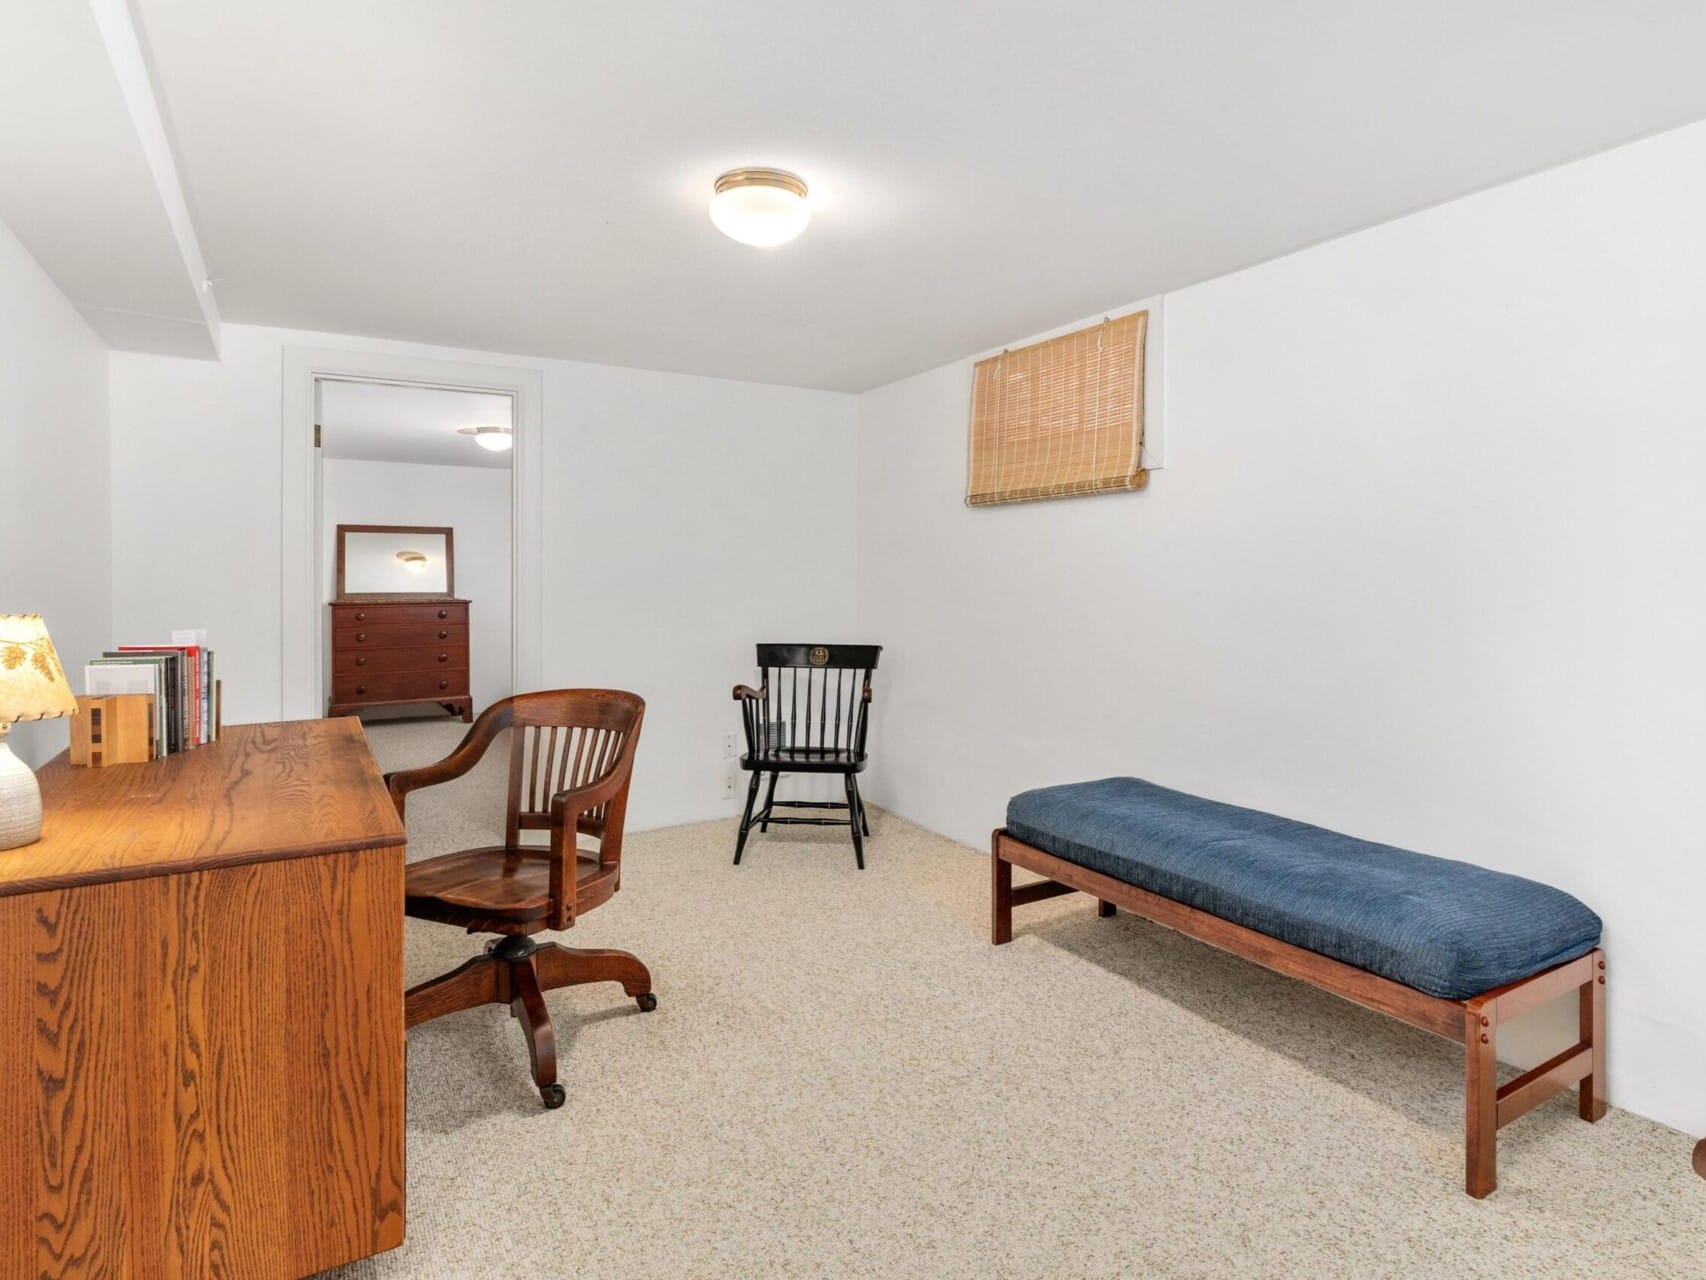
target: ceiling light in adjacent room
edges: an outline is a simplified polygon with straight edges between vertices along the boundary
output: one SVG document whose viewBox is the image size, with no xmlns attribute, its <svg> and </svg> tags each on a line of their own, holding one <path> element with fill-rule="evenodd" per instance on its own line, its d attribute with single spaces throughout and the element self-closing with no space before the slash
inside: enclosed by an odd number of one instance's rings
<svg viewBox="0 0 1706 1280">
<path fill-rule="evenodd" d="M 472 437 L 479 446 L 490 451 L 498 452 L 510 450 L 513 444 L 513 429 L 507 426 L 493 425 L 459 427 L 458 432 Z"/>
<path fill-rule="evenodd" d="M 806 185 L 800 178 L 782 171 L 763 168 L 743 168 L 726 172 L 717 179 L 709 212 L 713 224 L 732 239 L 754 247 L 774 247 L 792 240 L 804 230 L 810 219 Z"/>
<path fill-rule="evenodd" d="M 406 571 L 413 573 L 422 573 L 428 568 L 428 558 L 424 553 L 413 550 L 405 550 L 397 553 L 396 558 L 401 561 Z"/>
</svg>

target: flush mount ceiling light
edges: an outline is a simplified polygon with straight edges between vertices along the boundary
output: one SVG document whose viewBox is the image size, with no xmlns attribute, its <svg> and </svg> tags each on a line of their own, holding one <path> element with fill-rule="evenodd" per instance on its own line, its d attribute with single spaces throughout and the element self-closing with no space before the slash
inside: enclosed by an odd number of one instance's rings
<svg viewBox="0 0 1706 1280">
<path fill-rule="evenodd" d="M 490 451 L 499 452 L 511 449 L 513 444 L 513 430 L 510 426 L 490 425 L 459 427 L 458 433 L 472 437 L 479 446 Z"/>
<path fill-rule="evenodd" d="M 411 550 L 397 552 L 396 557 L 403 565 L 406 570 L 413 573 L 420 573 L 425 571 L 428 565 L 428 557 L 422 552 Z"/>
<path fill-rule="evenodd" d="M 736 241 L 755 247 L 774 247 L 792 240 L 804 230 L 810 219 L 806 185 L 799 177 L 779 170 L 764 168 L 741 168 L 724 173 L 715 182 L 715 192 L 709 210 L 711 220 L 718 229 Z"/>
</svg>

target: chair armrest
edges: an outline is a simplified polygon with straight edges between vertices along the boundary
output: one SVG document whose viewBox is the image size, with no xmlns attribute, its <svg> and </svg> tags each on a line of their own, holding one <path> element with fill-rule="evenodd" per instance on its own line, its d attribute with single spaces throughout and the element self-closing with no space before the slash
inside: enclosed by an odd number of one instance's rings
<svg viewBox="0 0 1706 1280">
<path fill-rule="evenodd" d="M 738 684 L 733 687 L 732 696 L 733 701 L 750 700 L 748 701 L 763 701 L 763 693 L 744 684 Z"/>
<path fill-rule="evenodd" d="M 568 817 L 575 817 L 612 799 L 628 779 L 615 771 L 596 783 L 565 790 L 554 795 L 551 804 L 551 822 L 554 835 L 568 826 Z"/>
<path fill-rule="evenodd" d="M 578 819 L 581 814 L 614 799 L 629 782 L 627 770 L 615 769 L 603 779 L 595 783 L 558 792 L 552 798 L 550 812 L 550 869 L 551 897 L 555 906 L 548 926 L 556 930 L 572 925 L 576 904 L 577 871 L 575 861 L 578 856 Z"/>
<path fill-rule="evenodd" d="M 496 736 L 504 727 L 492 713 L 499 708 L 493 707 L 481 715 L 450 755 L 435 763 L 408 770 L 397 771 L 384 775 L 384 782 L 400 817 L 404 816 L 405 800 L 409 792 L 438 785 L 466 774 L 480 761 Z"/>
</svg>

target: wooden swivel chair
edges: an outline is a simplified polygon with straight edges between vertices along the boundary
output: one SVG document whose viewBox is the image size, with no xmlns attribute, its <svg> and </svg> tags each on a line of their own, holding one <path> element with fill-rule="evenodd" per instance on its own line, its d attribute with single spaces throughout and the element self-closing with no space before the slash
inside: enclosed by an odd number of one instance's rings
<svg viewBox="0 0 1706 1280">
<path fill-rule="evenodd" d="M 542 992 L 567 985 L 618 981 L 644 1012 L 656 1008 L 649 970 L 635 956 L 620 950 L 583 950 L 534 940 L 533 934 L 572 927 L 580 915 L 605 903 L 619 889 L 622 836 L 633 760 L 645 703 L 635 694 L 605 690 L 563 690 L 518 695 L 493 705 L 480 715 L 455 751 L 437 764 L 386 775 L 387 787 L 401 817 L 408 793 L 459 777 L 475 766 L 501 731 L 511 730 L 505 843 L 458 852 L 410 864 L 406 869 L 405 914 L 500 936 L 461 967 L 409 990 L 404 998 L 406 1027 L 487 1003 L 507 1004 L 522 1026 L 528 1045 L 533 1078 L 548 1109 L 563 1105 L 567 1093 L 558 1081 L 554 1034 Z M 550 830 L 549 846 L 523 846 L 519 834 L 526 830 Z M 596 849 L 581 848 L 579 836 L 597 838 Z"/>
</svg>

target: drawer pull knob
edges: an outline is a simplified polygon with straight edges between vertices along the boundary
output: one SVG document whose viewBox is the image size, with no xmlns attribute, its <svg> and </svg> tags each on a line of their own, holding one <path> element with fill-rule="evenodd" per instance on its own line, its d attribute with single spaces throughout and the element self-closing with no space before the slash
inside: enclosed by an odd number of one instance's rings
<svg viewBox="0 0 1706 1280">
<path fill-rule="evenodd" d="M 358 694 L 365 694 L 367 691 L 367 686 L 363 685 L 358 685 L 356 690 Z"/>
<path fill-rule="evenodd" d="M 448 660 L 448 653 L 440 653 L 437 658 L 438 662 L 443 663 Z"/>
<path fill-rule="evenodd" d="M 356 633 L 355 639 L 358 643 L 366 641 L 366 633 Z"/>
<path fill-rule="evenodd" d="M 363 622 L 367 620 L 367 615 L 364 611 L 356 613 L 355 620 L 359 622 Z"/>
<path fill-rule="evenodd" d="M 358 667 L 365 666 L 367 661 L 367 659 L 363 656 L 358 656 L 355 663 Z"/>
<path fill-rule="evenodd" d="M 447 639 L 449 634 L 447 630 L 440 629 L 438 633 L 438 638 L 442 640 Z"/>
<path fill-rule="evenodd" d="M 449 681 L 446 679 L 441 679 L 438 684 L 438 687 L 442 690 L 448 688 Z"/>
<path fill-rule="evenodd" d="M 443 620 L 448 619 L 449 615 L 448 610 L 440 609 L 437 615 L 439 619 Z"/>
</svg>

